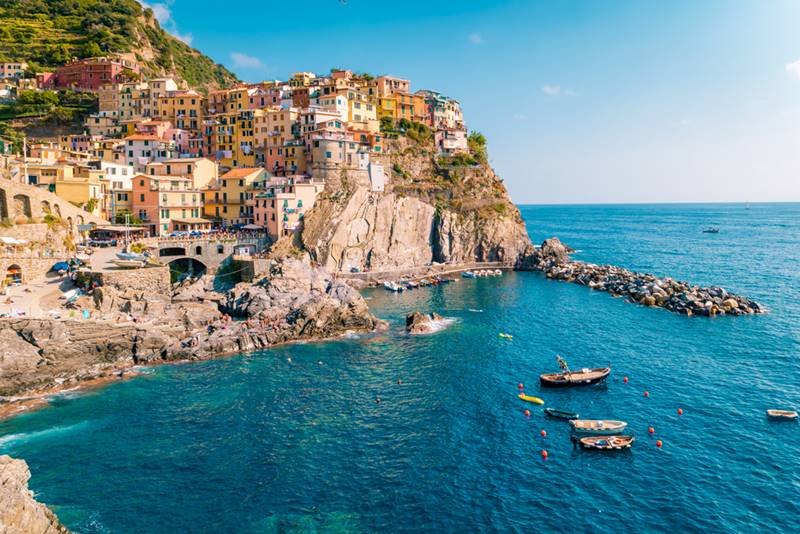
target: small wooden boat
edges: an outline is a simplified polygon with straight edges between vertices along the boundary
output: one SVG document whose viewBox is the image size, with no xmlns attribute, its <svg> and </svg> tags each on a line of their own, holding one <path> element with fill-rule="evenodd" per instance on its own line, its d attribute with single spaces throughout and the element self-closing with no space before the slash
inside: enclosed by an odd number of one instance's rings
<svg viewBox="0 0 800 534">
<path fill-rule="evenodd" d="M 717 234 L 720 232 L 720 229 L 715 227 L 711 227 L 709 228 L 703 229 L 702 233 Z"/>
<path fill-rule="evenodd" d="M 766 412 L 768 417 L 772 419 L 781 420 L 798 420 L 798 412 L 788 410 L 768 409 Z"/>
<path fill-rule="evenodd" d="M 579 419 L 579 414 L 575 413 L 548 407 L 544 409 L 544 413 L 552 417 L 565 420 L 572 420 Z"/>
<path fill-rule="evenodd" d="M 577 419 L 570 421 L 570 424 L 576 433 L 604 435 L 621 433 L 626 427 L 627 423 L 623 421 L 609 420 L 599 420 Z"/>
<path fill-rule="evenodd" d="M 560 356 L 556 354 L 556 359 L 562 371 L 559 373 L 548 373 L 540 375 L 540 382 L 542 386 L 551 387 L 564 387 L 594 385 L 603 381 L 611 373 L 611 367 L 599 368 L 584 368 L 577 372 L 571 371 L 566 361 Z"/>
<path fill-rule="evenodd" d="M 544 374 L 540 375 L 540 382 L 542 386 L 553 387 L 566 387 L 592 385 L 602 382 L 611 372 L 611 367 L 602 368 L 582 369 L 578 372 L 573 371 L 557 373 Z"/>
<path fill-rule="evenodd" d="M 464 278 L 477 278 L 478 275 L 475 273 L 471 271 L 464 271 L 466 272 L 462 272 L 461 275 Z"/>
<path fill-rule="evenodd" d="M 598 450 L 619 450 L 630 449 L 634 441 L 634 436 L 593 436 L 580 438 L 578 441 L 583 448 Z"/>
<path fill-rule="evenodd" d="M 544 401 L 540 398 L 532 396 L 525 395 L 524 393 L 520 393 L 518 396 L 520 399 L 525 401 L 530 402 L 537 404 L 543 405 Z"/>
<path fill-rule="evenodd" d="M 505 339 L 509 339 L 509 340 L 513 339 L 513 335 L 505 333 L 499 333 L 499 337 Z"/>
</svg>

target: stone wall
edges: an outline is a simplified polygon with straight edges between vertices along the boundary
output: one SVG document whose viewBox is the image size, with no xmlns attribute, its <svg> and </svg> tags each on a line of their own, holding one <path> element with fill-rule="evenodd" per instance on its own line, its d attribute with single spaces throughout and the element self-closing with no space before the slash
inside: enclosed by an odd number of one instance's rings
<svg viewBox="0 0 800 534">
<path fill-rule="evenodd" d="M 81 283 L 88 277 L 90 283 L 95 281 L 98 285 L 112 287 L 121 291 L 131 290 L 137 292 L 157 293 L 164 295 L 171 295 L 170 270 L 165 266 L 136 269 L 85 273 L 78 279 Z"/>
<path fill-rule="evenodd" d="M 5 279 L 8 268 L 14 265 L 20 267 L 22 274 L 22 282 L 27 283 L 45 275 L 55 263 L 62 261 L 67 261 L 67 257 L 39 258 L 14 258 L 0 257 L 0 278 Z"/>
</svg>

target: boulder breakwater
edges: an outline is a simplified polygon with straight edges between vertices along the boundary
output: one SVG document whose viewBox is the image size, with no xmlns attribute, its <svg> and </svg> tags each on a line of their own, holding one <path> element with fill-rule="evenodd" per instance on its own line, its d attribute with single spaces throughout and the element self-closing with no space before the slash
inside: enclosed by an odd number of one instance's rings
<svg viewBox="0 0 800 534">
<path fill-rule="evenodd" d="M 607 292 L 614 296 L 627 297 L 629 301 L 652 307 L 659 307 L 679 314 L 707 316 L 760 314 L 765 312 L 764 308 L 749 298 L 731 293 L 720 287 L 702 287 L 667 277 L 658 277 L 651 274 L 635 272 L 616 266 L 600 265 L 572 260 L 570 256 L 574 251 L 555 238 L 544 240 L 540 248 L 530 248 L 517 264 L 517 269 L 541 271 L 550 279 L 580 284 L 596 290 Z"/>
</svg>

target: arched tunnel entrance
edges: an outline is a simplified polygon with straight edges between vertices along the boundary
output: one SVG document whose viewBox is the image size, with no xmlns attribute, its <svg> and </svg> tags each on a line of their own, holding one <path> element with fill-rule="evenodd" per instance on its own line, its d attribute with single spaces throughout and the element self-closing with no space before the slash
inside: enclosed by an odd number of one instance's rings
<svg viewBox="0 0 800 534">
<path fill-rule="evenodd" d="M 180 258 L 169 262 L 170 275 L 171 283 L 181 282 L 187 278 L 194 278 L 202 276 L 206 273 L 207 269 L 206 265 L 194 258 Z"/>
</svg>

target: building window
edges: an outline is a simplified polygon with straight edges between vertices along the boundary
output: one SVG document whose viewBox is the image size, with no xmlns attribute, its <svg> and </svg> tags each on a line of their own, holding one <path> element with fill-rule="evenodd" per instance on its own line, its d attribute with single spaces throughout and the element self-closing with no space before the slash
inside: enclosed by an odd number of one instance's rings
<svg viewBox="0 0 800 534">
<path fill-rule="evenodd" d="M 219 254 L 223 254 L 224 252 L 224 245 L 220 244 L 218 244 L 217 247 L 217 253 Z"/>
</svg>

